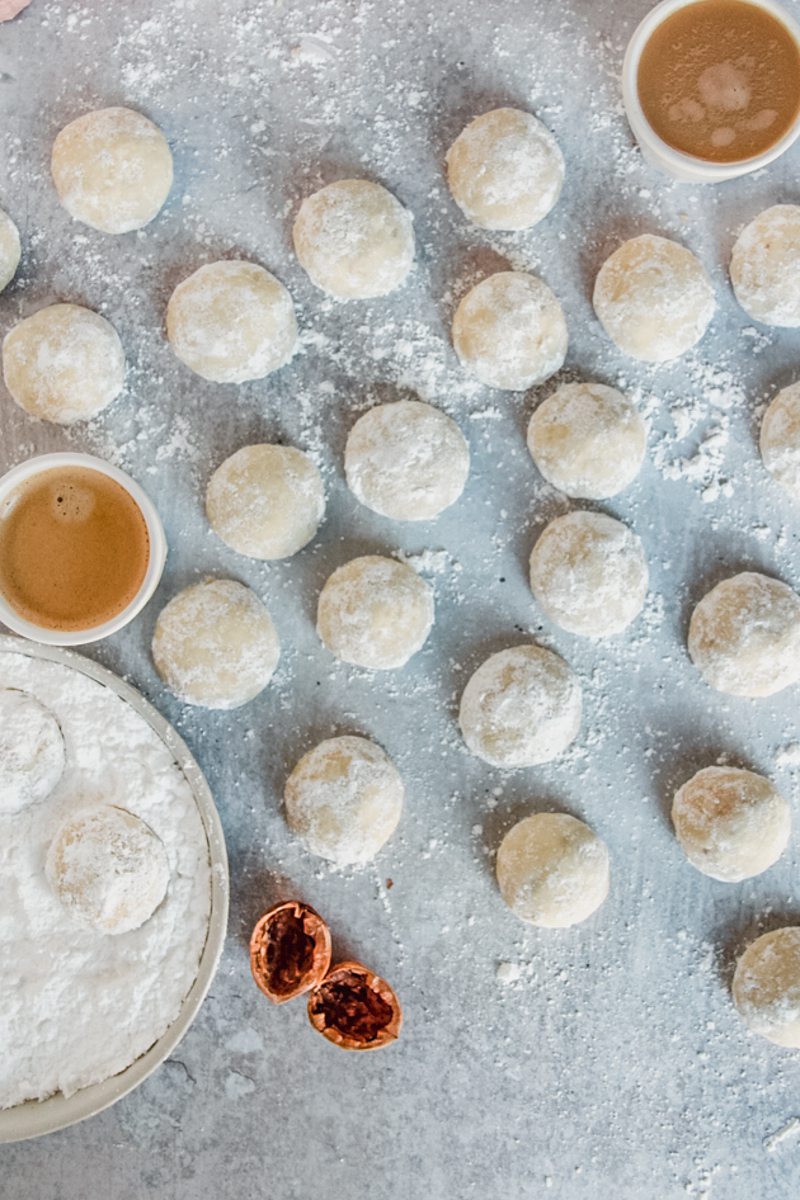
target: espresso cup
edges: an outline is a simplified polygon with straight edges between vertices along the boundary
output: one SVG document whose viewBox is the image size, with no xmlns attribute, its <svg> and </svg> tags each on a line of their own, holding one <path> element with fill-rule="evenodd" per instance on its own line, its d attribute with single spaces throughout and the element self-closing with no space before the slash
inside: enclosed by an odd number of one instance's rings
<svg viewBox="0 0 800 1200">
<path fill-rule="evenodd" d="M 45 644 L 64 646 L 74 646 L 92 643 L 107 637 L 127 626 L 151 598 L 161 578 L 167 554 L 167 544 L 163 526 L 155 506 L 139 484 L 125 472 L 95 456 L 79 453 L 53 453 L 35 457 L 17 465 L 0 478 L 0 506 L 17 490 L 41 473 L 57 469 L 82 469 L 100 473 L 116 483 L 125 491 L 141 513 L 148 535 L 148 560 L 144 575 L 136 593 L 128 604 L 113 617 L 99 624 L 87 628 L 64 630 L 38 625 L 21 615 L 5 597 L 0 578 L 0 621 L 14 633 Z"/>
<path fill-rule="evenodd" d="M 646 160 L 679 181 L 713 183 L 729 180 L 760 170 L 780 157 L 800 137 L 800 112 L 785 133 L 762 153 L 749 158 L 724 163 L 707 161 L 676 149 L 663 140 L 654 130 L 645 116 L 640 100 L 638 88 L 638 73 L 642 54 L 651 37 L 663 22 L 681 9 L 698 0 L 662 0 L 644 18 L 636 29 L 627 47 L 622 69 L 622 96 L 629 124 Z M 800 46 L 800 25 L 781 5 L 771 0 L 747 0 L 753 7 L 761 9 L 779 21 Z"/>
</svg>

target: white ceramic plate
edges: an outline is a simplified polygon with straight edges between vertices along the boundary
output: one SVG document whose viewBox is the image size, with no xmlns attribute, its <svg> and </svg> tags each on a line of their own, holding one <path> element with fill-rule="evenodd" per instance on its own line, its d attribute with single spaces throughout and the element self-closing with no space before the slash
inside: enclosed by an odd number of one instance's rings
<svg viewBox="0 0 800 1200">
<path fill-rule="evenodd" d="M 92 1116 L 109 1107 L 143 1082 L 170 1055 L 187 1031 L 208 991 L 216 971 L 223 947 L 228 917 L 229 883 L 228 865 L 223 831 L 210 789 L 199 767 L 183 741 L 170 724 L 132 687 L 108 670 L 72 651 L 38 644 L 14 637 L 0 635 L 0 654 L 10 652 L 63 664 L 107 687 L 132 707 L 151 727 L 169 750 L 192 790 L 208 841 L 211 881 L 211 899 L 208 931 L 196 978 L 175 1021 L 150 1049 L 124 1070 L 108 1079 L 80 1090 L 69 1097 L 58 1094 L 43 1101 L 31 1101 L 0 1111 L 0 1144 L 32 1138 L 56 1131 Z"/>
</svg>

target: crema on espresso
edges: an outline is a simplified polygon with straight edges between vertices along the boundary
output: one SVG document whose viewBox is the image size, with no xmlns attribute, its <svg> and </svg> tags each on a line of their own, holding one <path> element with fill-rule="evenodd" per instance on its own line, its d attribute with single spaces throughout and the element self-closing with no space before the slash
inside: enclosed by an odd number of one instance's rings
<svg viewBox="0 0 800 1200">
<path fill-rule="evenodd" d="M 20 484 L 0 505 L 0 591 L 9 605 L 23 618 L 43 628 L 64 631 L 89 630 L 116 617 L 133 601 L 142 585 L 149 563 L 150 543 L 146 521 L 138 505 L 124 487 L 100 471 L 81 467 L 48 468 Z"/>
<path fill-rule="evenodd" d="M 710 162 L 733 163 L 763 154 L 790 130 L 800 110 L 800 47 L 789 29 L 767 10 L 743 0 L 697 0 L 679 8 L 656 28 L 642 51 L 638 69 L 637 88 L 644 115 L 654 132 L 673 149 Z"/>
</svg>

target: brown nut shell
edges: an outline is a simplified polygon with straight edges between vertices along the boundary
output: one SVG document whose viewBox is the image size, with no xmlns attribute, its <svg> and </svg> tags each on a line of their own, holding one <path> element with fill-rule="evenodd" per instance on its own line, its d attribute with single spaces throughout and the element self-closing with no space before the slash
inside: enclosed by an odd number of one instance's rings
<svg viewBox="0 0 800 1200">
<path fill-rule="evenodd" d="M 352 1050 L 371 1050 L 380 1048 L 397 1040 L 402 1025 L 402 1011 L 398 1000 L 391 986 L 359 962 L 345 961 L 334 966 L 311 993 L 308 1002 L 308 1014 L 312 1025 L 330 1041 L 343 1049 Z"/>
<path fill-rule="evenodd" d="M 262 916 L 254 928 L 250 942 L 250 964 L 254 980 L 263 993 L 276 1004 L 281 1004 L 307 992 L 321 983 L 329 968 L 331 960 L 331 937 L 329 928 L 323 919 L 314 909 L 300 901 L 293 900 L 275 906 Z"/>
</svg>

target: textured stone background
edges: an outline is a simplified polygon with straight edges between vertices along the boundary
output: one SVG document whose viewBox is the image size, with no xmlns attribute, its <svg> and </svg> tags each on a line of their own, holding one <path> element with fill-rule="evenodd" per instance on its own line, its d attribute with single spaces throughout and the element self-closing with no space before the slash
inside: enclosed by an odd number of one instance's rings
<svg viewBox="0 0 800 1200">
<path fill-rule="evenodd" d="M 793 795 L 799 780 L 780 752 L 797 738 L 796 693 L 757 704 L 715 697 L 696 676 L 684 652 L 688 612 L 712 581 L 751 565 L 800 584 L 799 516 L 762 471 L 756 452 L 757 415 L 766 397 L 794 377 L 800 334 L 754 329 L 731 297 L 725 267 L 736 228 L 769 203 L 797 199 L 798 149 L 768 173 L 714 190 L 674 185 L 652 173 L 629 142 L 616 79 L 625 43 L 647 0 L 408 0 L 404 3 L 139 0 L 134 4 L 37 0 L 15 23 L 0 27 L 0 204 L 18 220 L 26 244 L 23 272 L 0 299 L 0 328 L 56 297 L 100 308 L 118 327 L 131 362 L 126 394 L 90 426 L 65 431 L 32 423 L 0 388 L 3 465 L 44 449 L 79 447 L 116 459 L 147 486 L 165 517 L 172 552 L 158 598 L 130 629 L 88 653 L 132 680 L 179 727 L 209 777 L 227 833 L 234 893 L 228 946 L 210 996 L 176 1056 L 135 1093 L 98 1118 L 35 1143 L 0 1147 L 0 1193 L 16 1200 L 266 1197 L 272 1200 L 504 1197 L 789 1199 L 800 1191 L 800 1135 L 769 1141 L 800 1112 L 798 1058 L 746 1035 L 727 990 L 735 954 L 756 931 L 799 916 L 796 844 L 766 876 L 734 888 L 705 879 L 686 865 L 669 829 L 672 789 L 719 754 L 770 773 Z M 534 533 L 566 503 L 542 484 L 524 449 L 525 422 L 540 397 L 490 393 L 461 374 L 446 336 L 454 305 L 468 285 L 503 262 L 540 271 L 565 303 L 572 341 L 564 378 L 595 377 L 630 390 L 651 419 L 651 460 L 630 490 L 603 507 L 636 526 L 651 558 L 653 594 L 643 617 L 621 638 L 597 646 L 559 633 L 536 613 L 524 577 Z M 343 1055 L 310 1031 L 301 1003 L 273 1011 L 250 983 L 245 950 L 249 929 L 269 901 L 298 893 L 329 917 L 339 954 L 362 958 L 394 983 L 406 1009 L 402 1042 L 381 1055 Z M 284 657 L 271 689 L 235 715 L 185 709 L 161 688 L 146 651 L 158 606 L 186 582 L 210 571 L 244 579 L 266 599 L 282 635 Z M 237 389 L 204 384 L 174 361 L 160 327 L 170 288 L 199 264 L 221 255 L 255 257 L 291 287 L 303 330 L 303 353 L 277 377 Z M 501 776 L 465 754 L 453 719 L 460 688 L 485 653 L 532 635 L 560 650 L 583 677 L 585 728 L 573 752 L 548 767 Z M 432 526 L 401 528 L 361 510 L 344 487 L 340 460 L 347 428 L 366 405 L 411 391 L 446 407 L 472 442 L 473 473 L 463 500 Z M 397 761 L 409 788 L 400 830 L 370 870 L 334 873 L 291 843 L 278 810 L 283 780 L 301 751 L 335 730 L 374 735 Z M 114 102 L 143 109 L 163 127 L 176 153 L 176 186 L 165 212 L 143 233 L 112 241 L 72 223 L 58 205 L 46 169 L 54 133 L 80 111 Z M 591 279 L 620 237 L 648 230 L 685 240 L 709 267 L 720 301 L 712 332 L 684 362 L 652 371 L 626 361 L 609 347 L 590 312 Z M 420 262 L 404 291 L 373 304 L 335 305 L 315 291 L 292 258 L 287 231 L 299 196 L 347 173 L 381 179 L 415 212 Z M 487 235 L 468 227 L 445 193 L 442 152 L 470 116 L 501 101 L 531 108 L 555 131 L 569 161 L 562 202 L 542 226 L 523 235 Z M 429 554 L 439 611 L 434 636 L 404 672 L 376 679 L 332 663 L 313 633 L 314 598 L 331 568 L 360 551 Z M 210 470 L 240 444 L 280 438 L 310 449 L 326 472 L 330 515 L 314 545 L 290 562 L 259 566 L 228 552 L 206 529 L 201 498 Z M 613 894 L 592 922 L 563 934 L 529 930 L 506 912 L 495 889 L 491 856 L 509 823 L 527 811 L 554 807 L 583 815 L 611 845 Z M 500 961 L 520 964 L 520 981 L 503 988 L 495 971 Z"/>
</svg>

